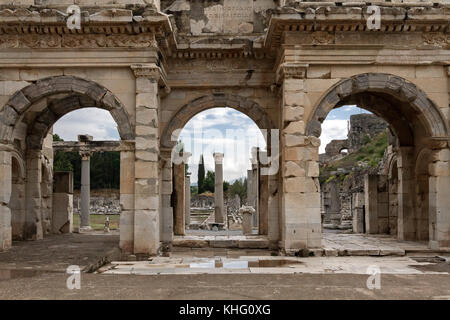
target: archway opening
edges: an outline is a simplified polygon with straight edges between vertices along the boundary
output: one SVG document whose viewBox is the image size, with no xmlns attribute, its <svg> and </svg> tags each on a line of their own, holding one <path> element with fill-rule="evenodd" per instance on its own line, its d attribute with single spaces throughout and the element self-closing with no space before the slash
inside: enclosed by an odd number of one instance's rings
<svg viewBox="0 0 450 320">
<path fill-rule="evenodd" d="M 8 147 L 13 158 L 11 166 L 12 174 L 11 184 L 14 194 L 9 204 L 13 214 L 11 221 L 14 240 L 41 240 L 44 236 L 72 232 L 73 222 L 73 176 L 67 172 L 54 172 L 53 125 L 67 114 L 78 109 L 91 110 L 101 110 L 110 117 L 111 130 L 116 132 L 116 138 L 120 137 L 121 141 L 108 141 L 106 151 L 123 151 L 123 140 L 134 140 L 134 135 L 129 116 L 124 106 L 110 91 L 94 82 L 70 76 L 44 78 L 33 83 L 14 94 L 0 113 L 10 119 L 2 124 L 0 141 Z M 74 128 L 78 131 L 92 119 L 102 120 L 96 115 L 91 114 L 73 122 L 71 126 L 62 126 L 66 129 Z M 70 146 L 78 152 L 90 147 L 88 142 L 83 140 L 83 146 L 76 146 L 77 141 Z M 114 175 L 116 181 L 121 181 L 116 177 L 126 173 L 117 166 L 119 173 Z M 134 147 L 126 143 L 126 152 L 134 152 Z M 95 145 L 97 152 L 99 144 L 96 140 Z"/>
<path fill-rule="evenodd" d="M 173 191 L 171 201 L 174 211 L 174 235 L 182 235 L 178 224 L 179 214 L 177 208 L 184 208 L 184 235 L 206 236 L 217 235 L 235 236 L 264 234 L 268 221 L 262 222 L 261 219 L 267 219 L 267 215 L 261 207 L 260 202 L 268 202 L 267 195 L 262 193 L 261 189 L 262 179 L 258 173 L 259 167 L 258 156 L 266 152 L 266 130 L 262 131 L 254 121 L 243 113 L 231 108 L 224 107 L 207 109 L 190 118 L 179 134 L 178 143 L 174 148 L 190 154 L 190 160 L 184 168 L 180 169 L 174 164 L 173 171 Z M 244 216 L 240 210 L 242 206 L 252 206 L 256 212 L 252 215 L 250 232 L 243 230 Z M 184 197 L 182 195 L 182 185 L 179 181 L 183 173 L 189 186 L 185 188 Z M 178 203 L 184 198 L 184 207 Z"/>
<path fill-rule="evenodd" d="M 118 147 L 120 138 L 115 121 L 108 111 L 96 108 L 87 108 L 73 111 L 65 115 L 53 125 L 54 168 L 55 172 L 73 172 L 73 221 L 72 228 L 76 233 L 82 229 L 102 232 L 106 230 L 116 234 L 120 228 L 120 186 L 121 158 L 120 151 L 110 151 L 106 144 L 115 143 Z M 89 214 L 89 226 L 83 225 L 82 209 L 87 209 Z M 89 190 L 83 190 L 88 186 Z"/>
<path fill-rule="evenodd" d="M 359 134 L 360 141 L 368 143 L 360 149 L 368 154 L 355 154 L 350 147 L 350 154 L 340 162 L 353 160 L 353 167 L 373 167 L 372 171 L 365 172 L 363 188 L 355 188 L 355 194 L 349 196 L 350 206 L 362 210 L 353 210 L 348 220 L 353 232 L 364 232 L 372 234 L 394 234 L 400 240 L 431 241 L 433 232 L 432 219 L 436 214 L 436 205 L 429 202 L 433 197 L 429 188 L 432 174 L 439 176 L 437 172 L 430 171 L 435 165 L 429 155 L 428 148 L 440 148 L 439 139 L 446 136 L 448 131 L 447 125 L 437 106 L 421 91 L 414 85 L 396 76 L 384 74 L 364 74 L 341 81 L 328 91 L 312 114 L 306 130 L 308 135 L 319 136 L 325 123 L 325 117 L 332 115 L 332 110 L 343 106 L 356 105 L 372 113 L 385 121 L 390 128 L 384 134 L 383 141 L 375 137 L 369 137 Z M 352 179 L 344 169 L 338 166 L 332 179 L 341 179 L 343 184 L 352 187 Z M 361 132 L 361 126 L 353 125 L 350 132 Z M 397 224 L 393 223 L 394 215 L 397 210 Z M 323 202 L 327 201 L 326 196 L 322 195 Z M 398 171 L 393 175 L 392 170 Z M 370 123 L 366 121 L 364 127 Z M 357 190 L 364 190 L 364 194 Z M 321 161 L 326 159 L 323 155 Z"/>
</svg>

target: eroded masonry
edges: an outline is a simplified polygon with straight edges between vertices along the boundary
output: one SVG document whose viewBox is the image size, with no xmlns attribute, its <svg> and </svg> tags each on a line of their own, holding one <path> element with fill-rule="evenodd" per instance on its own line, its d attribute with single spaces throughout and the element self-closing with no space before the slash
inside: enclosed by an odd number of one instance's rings
<svg viewBox="0 0 450 320">
<path fill-rule="evenodd" d="M 354 192 L 354 228 L 363 228 L 358 198 L 366 196 L 365 206 L 371 213 L 364 222 L 366 231 L 372 233 L 392 233 L 399 239 L 428 241 L 431 248 L 450 248 L 450 45 L 449 4 L 445 1 L 395 0 L 377 3 L 380 10 L 380 29 L 369 28 L 368 3 L 280 0 L 131 0 L 103 1 L 3 0 L 0 6 L 0 251 L 10 248 L 13 240 L 40 240 L 48 234 L 70 232 L 73 195 L 71 174 L 53 173 L 52 125 L 61 117 L 76 109 L 91 107 L 106 109 L 116 121 L 121 142 L 77 145 L 88 166 L 90 152 L 98 148 L 121 151 L 120 188 L 120 248 L 127 253 L 153 255 L 170 249 L 175 234 L 183 234 L 186 224 L 186 179 L 183 166 L 173 161 L 178 131 L 197 113 L 213 107 L 229 107 L 243 112 L 263 130 L 279 129 L 279 134 L 266 136 L 268 141 L 275 136 L 280 148 L 265 150 L 271 162 L 265 166 L 280 168 L 266 176 L 260 173 L 264 165 L 255 164 L 253 184 L 258 192 L 251 207 L 242 207 L 246 231 L 253 222 L 271 246 L 289 254 L 305 248 L 319 248 L 322 238 L 321 193 L 319 179 L 319 148 L 322 123 L 330 111 L 343 105 L 357 105 L 374 113 L 388 123 L 392 136 L 384 173 L 365 177 L 364 188 L 373 192 Z M 81 6 L 80 29 L 69 30 L 67 7 L 73 4 Z M 352 147 L 351 140 L 335 145 L 335 153 Z M 223 219 L 224 207 L 216 206 L 216 218 Z M 216 170 L 221 170 L 221 154 L 215 154 Z M 327 223 L 341 217 L 329 215 Z"/>
</svg>

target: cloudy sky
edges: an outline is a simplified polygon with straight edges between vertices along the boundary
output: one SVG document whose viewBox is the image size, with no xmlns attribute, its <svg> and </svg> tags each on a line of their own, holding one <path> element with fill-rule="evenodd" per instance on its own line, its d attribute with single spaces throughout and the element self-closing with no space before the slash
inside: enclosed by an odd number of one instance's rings
<svg viewBox="0 0 450 320">
<path fill-rule="evenodd" d="M 185 146 L 186 151 L 193 153 L 190 162 L 190 171 L 192 175 L 191 181 L 196 184 L 197 180 L 198 162 L 202 153 L 204 155 L 206 170 L 214 170 L 213 152 L 221 152 L 225 154 L 224 163 L 224 180 L 231 181 L 246 175 L 246 171 L 250 166 L 251 148 L 255 146 L 265 149 L 265 141 L 263 135 L 254 122 L 245 115 L 233 109 L 227 108 L 214 108 L 198 114 L 189 121 L 181 132 L 180 137 Z M 60 119 L 54 126 L 54 132 L 67 141 L 77 140 L 77 134 L 91 134 L 95 140 L 118 140 L 119 137 L 115 122 L 108 112 L 101 109 L 89 108 L 72 112 Z M 335 139 L 345 139 L 347 135 L 347 125 L 350 115 L 368 112 L 355 106 L 345 106 L 331 111 L 322 126 L 320 153 L 324 152 L 326 144 Z"/>
</svg>

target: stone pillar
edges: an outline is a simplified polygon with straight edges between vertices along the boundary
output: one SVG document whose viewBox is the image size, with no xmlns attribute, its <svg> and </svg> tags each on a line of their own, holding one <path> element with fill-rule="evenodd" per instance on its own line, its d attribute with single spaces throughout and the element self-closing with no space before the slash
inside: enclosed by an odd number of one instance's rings
<svg viewBox="0 0 450 320">
<path fill-rule="evenodd" d="M 119 245 L 122 251 L 129 254 L 133 253 L 134 247 L 134 205 L 135 173 L 135 151 L 121 151 L 120 156 L 120 206 L 121 210 L 120 215 L 120 240 Z"/>
<path fill-rule="evenodd" d="M 41 189 L 42 167 L 41 150 L 28 150 L 26 158 L 26 170 L 27 174 L 26 189 L 26 215 L 24 231 L 25 240 L 39 240 L 43 239 L 42 219 L 41 212 Z"/>
<path fill-rule="evenodd" d="M 183 161 L 181 164 L 174 164 L 174 194 L 175 198 L 174 205 L 175 205 L 174 210 L 174 235 L 185 235 L 185 174 L 185 165 Z"/>
<path fill-rule="evenodd" d="M 253 193 L 253 186 L 254 182 L 253 175 L 253 170 L 247 170 L 247 205 L 255 208 L 255 196 Z"/>
<path fill-rule="evenodd" d="M 90 223 L 90 162 L 91 152 L 81 152 L 81 183 L 80 202 L 81 200 L 80 209 L 80 227 L 79 231 L 82 232 L 92 230 Z"/>
<path fill-rule="evenodd" d="M 185 179 L 185 225 L 186 229 L 189 229 L 190 225 L 190 213 L 191 203 L 190 205 L 191 199 L 191 192 L 190 187 L 191 183 L 190 179 L 191 173 L 187 173 Z"/>
<path fill-rule="evenodd" d="M 52 227 L 52 233 L 59 234 L 72 233 L 73 225 L 73 172 L 54 172 L 53 199 L 52 197 L 53 202 Z"/>
<path fill-rule="evenodd" d="M 364 233 L 365 227 L 363 223 L 364 223 L 364 216 L 363 218 L 364 211 L 363 206 L 364 208 L 364 194 L 362 193 L 353 193 L 352 195 L 353 199 L 352 203 L 353 203 L 352 211 L 353 223 L 353 232 L 356 233 Z"/>
<path fill-rule="evenodd" d="M 268 199 L 268 211 L 269 209 L 268 218 L 268 238 L 270 242 L 271 249 L 277 249 L 280 238 L 280 232 L 279 201 L 279 174 L 268 176 L 269 180 L 268 187 L 269 192 Z"/>
<path fill-rule="evenodd" d="M 172 205 L 171 197 L 173 193 L 173 183 L 171 151 L 170 149 L 166 150 L 161 150 L 162 167 L 161 168 L 161 193 L 162 211 L 160 217 L 162 222 L 160 227 L 161 237 L 161 241 L 163 242 L 164 246 L 170 248 L 171 244 L 173 240 L 174 231 L 173 220 L 173 213 L 174 211 Z"/>
<path fill-rule="evenodd" d="M 252 192 L 251 190 L 252 196 L 252 206 L 253 206 L 255 210 L 255 214 L 253 216 L 253 226 L 259 229 L 259 214 L 260 216 L 259 207 L 259 189 L 260 185 L 259 168 L 259 148 L 252 148 L 252 156 L 251 160 L 252 166 Z"/>
<path fill-rule="evenodd" d="M 255 213 L 255 211 L 253 207 L 249 206 L 243 206 L 239 211 L 243 218 L 242 225 L 243 234 L 246 235 L 252 235 L 253 231 L 253 217 L 252 217 Z"/>
<path fill-rule="evenodd" d="M 1 183 L 0 194 L 0 251 L 6 250 L 10 248 L 12 244 L 11 210 L 8 205 L 10 201 L 12 184 L 11 169 L 11 154 L 9 151 L 0 149 L 0 179 Z"/>
<path fill-rule="evenodd" d="M 397 161 L 399 185 L 398 186 L 398 238 L 401 240 L 415 240 L 416 238 L 414 213 L 413 198 L 414 190 L 414 180 L 413 171 L 414 173 L 413 164 L 413 147 L 399 147 Z"/>
<path fill-rule="evenodd" d="M 365 227 L 366 233 L 373 234 L 378 234 L 378 175 L 372 175 L 366 174 L 364 178 L 364 184 L 365 206 Z"/>
<path fill-rule="evenodd" d="M 224 208 L 223 189 L 223 160 L 224 154 L 220 153 L 214 153 L 215 169 L 215 193 L 214 191 L 215 197 L 215 223 L 226 223 L 225 216 Z"/>
<path fill-rule="evenodd" d="M 136 77 L 136 132 L 135 139 L 136 143 L 135 156 L 135 191 L 134 240 L 134 254 L 146 254 L 153 255 L 157 254 L 160 247 L 160 223 L 159 170 L 159 101 L 160 97 L 158 92 L 159 88 L 158 81 L 160 80 L 162 73 L 161 69 L 155 64 L 147 64 L 143 65 L 133 65 L 132 68 Z"/>
<path fill-rule="evenodd" d="M 281 86 L 282 97 L 281 106 L 281 122 L 282 126 L 280 150 L 281 156 L 282 183 L 281 210 L 281 245 L 286 254 L 291 254 L 303 248 L 316 248 L 321 246 L 320 186 L 318 179 L 319 174 L 318 155 L 319 139 L 313 136 L 305 136 L 305 121 L 304 114 L 306 109 L 310 110 L 311 106 L 306 95 L 305 85 L 306 71 L 306 66 L 294 63 L 282 63 L 277 70 L 277 81 Z"/>
<path fill-rule="evenodd" d="M 429 165 L 428 171 L 430 175 L 429 182 L 429 211 L 430 215 L 429 228 L 429 246 L 433 249 L 450 248 L 450 198 L 449 194 L 450 186 L 450 149 L 433 150 L 431 157 L 432 161 Z"/>
<path fill-rule="evenodd" d="M 268 235 L 268 212 L 269 182 L 269 175 L 265 174 L 263 168 L 268 167 L 262 164 L 260 160 L 260 156 L 267 158 L 267 153 L 262 151 L 258 157 L 259 166 L 258 173 L 259 177 L 258 198 L 258 214 L 259 212 L 258 230 L 260 235 Z"/>
</svg>

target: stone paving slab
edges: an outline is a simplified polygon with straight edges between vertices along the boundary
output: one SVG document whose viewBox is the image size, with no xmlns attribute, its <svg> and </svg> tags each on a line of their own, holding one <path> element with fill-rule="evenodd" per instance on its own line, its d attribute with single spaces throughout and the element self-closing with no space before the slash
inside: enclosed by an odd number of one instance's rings
<svg viewBox="0 0 450 320">
<path fill-rule="evenodd" d="M 425 268 L 436 264 L 429 262 L 421 262 L 409 257 L 382 256 L 374 257 L 312 257 L 308 258 L 292 257 L 249 257 L 241 257 L 241 259 L 222 259 L 218 257 L 211 259 L 196 259 L 188 258 L 180 263 L 175 263 L 155 264 L 152 262 L 140 262 L 126 265 L 114 262 L 98 271 L 104 274 L 122 274 L 145 275 L 178 274 L 229 274 L 227 273 L 240 274 L 250 273 L 257 274 L 328 274 L 332 273 L 339 274 L 368 274 L 369 268 L 376 267 L 380 269 L 381 274 L 400 274 L 404 275 L 427 274 L 450 274 L 450 264 L 447 262 L 443 263 L 438 272 L 430 268 Z M 263 261 L 272 260 L 289 260 L 283 266 L 275 267 L 239 267 L 242 265 L 248 265 L 248 261 L 256 261 L 259 259 Z M 215 260 L 221 261 L 221 264 L 216 264 Z M 224 267 L 228 264 L 229 267 Z"/>
<path fill-rule="evenodd" d="M 349 255 L 358 256 L 364 255 L 369 256 L 388 256 L 386 255 L 402 256 L 409 252 L 429 252 L 431 251 L 425 242 L 402 241 L 388 235 L 349 234 L 333 233 L 324 232 L 323 235 L 322 244 L 324 251 L 324 255 L 329 256 L 335 256 L 336 254 L 340 256 L 345 256 Z"/>
<path fill-rule="evenodd" d="M 209 235 L 203 236 L 188 235 L 184 236 L 176 236 L 173 241 L 173 247 L 192 248 L 220 248 L 263 249 L 269 249 L 269 242 L 267 237 L 261 236 L 225 236 L 219 235 L 215 236 Z"/>
<path fill-rule="evenodd" d="M 107 261 L 116 260 L 120 258 L 119 241 L 119 235 L 114 233 L 106 234 L 102 232 L 87 234 L 78 234 L 52 235 L 38 241 L 23 241 L 13 242 L 12 248 L 5 252 L 0 252 L 0 269 L 27 269 L 66 272 L 67 267 L 71 265 L 78 265 L 83 271 L 94 270 L 99 266 Z"/>
</svg>

